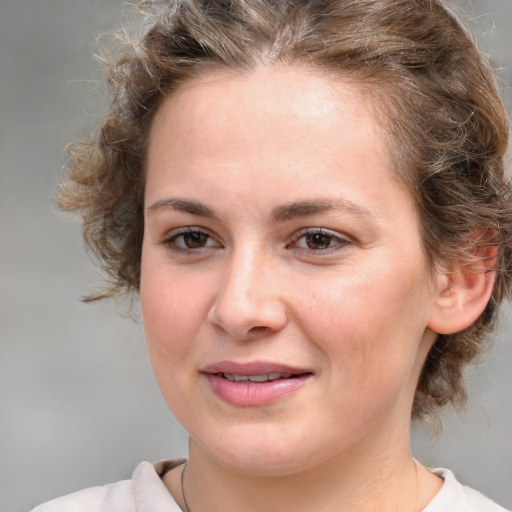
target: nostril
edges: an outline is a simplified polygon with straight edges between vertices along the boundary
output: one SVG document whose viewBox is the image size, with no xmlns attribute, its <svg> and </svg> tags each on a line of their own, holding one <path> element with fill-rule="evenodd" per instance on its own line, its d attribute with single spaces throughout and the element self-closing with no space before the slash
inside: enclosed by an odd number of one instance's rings
<svg viewBox="0 0 512 512">
<path fill-rule="evenodd" d="M 263 334 L 267 331 L 272 330 L 268 327 L 264 326 L 256 326 L 249 329 L 248 334 L 250 336 L 257 336 Z"/>
</svg>

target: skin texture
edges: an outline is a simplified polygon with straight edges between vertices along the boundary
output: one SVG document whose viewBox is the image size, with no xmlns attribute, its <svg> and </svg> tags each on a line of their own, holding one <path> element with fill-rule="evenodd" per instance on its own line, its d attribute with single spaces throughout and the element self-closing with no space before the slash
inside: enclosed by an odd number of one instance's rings
<svg viewBox="0 0 512 512">
<path fill-rule="evenodd" d="M 140 296 L 149 352 L 160 389 L 170 408 L 190 435 L 190 451 L 186 485 L 188 503 L 194 511 L 236 510 L 377 510 L 421 510 L 441 486 L 437 477 L 414 465 L 409 448 L 410 410 L 421 366 L 436 336 L 433 330 L 452 329 L 453 315 L 447 310 L 462 297 L 451 289 L 449 277 L 428 273 L 418 227 L 418 217 L 409 193 L 393 176 L 381 126 L 372 117 L 364 96 L 353 85 L 332 84 L 325 78 L 302 68 L 261 68 L 245 76 L 223 73 L 206 75 L 181 88 L 162 104 L 152 126 L 148 153 L 145 224 Z M 287 364 L 308 372 L 299 388 L 255 407 L 228 403 L 214 392 L 205 371 L 210 365 L 222 362 Z M 181 496 L 174 472 L 165 482 L 180 502 Z"/>
</svg>

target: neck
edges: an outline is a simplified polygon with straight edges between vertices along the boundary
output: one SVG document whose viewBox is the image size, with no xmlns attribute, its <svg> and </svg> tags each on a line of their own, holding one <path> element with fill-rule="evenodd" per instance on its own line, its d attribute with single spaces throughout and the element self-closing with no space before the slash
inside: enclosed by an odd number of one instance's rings
<svg viewBox="0 0 512 512">
<path fill-rule="evenodd" d="M 218 463 L 193 441 L 190 442 L 190 452 L 186 475 L 185 489 L 189 512 L 218 512 L 226 510 L 236 510 L 242 512 L 258 512 L 271 510 L 275 512 L 302 512 L 314 510 L 318 512 L 346 511 L 368 512 L 378 510 L 398 512 L 420 511 L 426 506 L 440 486 L 440 481 L 415 463 L 410 454 L 408 433 L 404 433 L 407 441 L 399 446 L 393 442 L 389 442 L 385 449 L 364 445 L 367 449 L 363 452 L 355 448 L 349 453 L 338 454 L 326 461 L 297 473 L 275 476 L 258 476 L 241 473 Z"/>
</svg>

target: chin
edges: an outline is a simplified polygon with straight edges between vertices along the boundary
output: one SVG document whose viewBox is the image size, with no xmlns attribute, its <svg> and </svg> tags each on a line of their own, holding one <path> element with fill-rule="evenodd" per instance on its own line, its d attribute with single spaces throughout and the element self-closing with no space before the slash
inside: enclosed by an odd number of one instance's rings
<svg viewBox="0 0 512 512">
<path fill-rule="evenodd" d="M 330 443 L 322 443 L 321 447 L 311 443 L 311 436 L 307 439 L 295 439 L 291 436 L 283 436 L 282 431 L 273 435 L 262 432 L 260 427 L 257 432 L 250 435 L 226 435 L 224 443 L 210 439 L 200 443 L 191 440 L 191 448 L 193 444 L 198 445 L 201 451 L 217 463 L 237 473 L 252 476 L 271 477 L 286 476 L 302 472 L 332 457 L 334 453 Z"/>
</svg>

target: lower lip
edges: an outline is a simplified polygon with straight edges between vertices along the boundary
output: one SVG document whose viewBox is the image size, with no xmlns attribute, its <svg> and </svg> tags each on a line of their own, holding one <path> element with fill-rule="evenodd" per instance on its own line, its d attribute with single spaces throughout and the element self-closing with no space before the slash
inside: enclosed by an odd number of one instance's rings
<svg viewBox="0 0 512 512">
<path fill-rule="evenodd" d="M 210 374 L 205 374 L 213 393 L 228 404 L 240 407 L 256 407 L 271 404 L 294 392 L 304 385 L 307 380 L 313 375 L 307 374 L 288 379 L 280 379 L 258 383 L 246 381 L 236 382 L 228 380 L 218 375 Z"/>
</svg>

